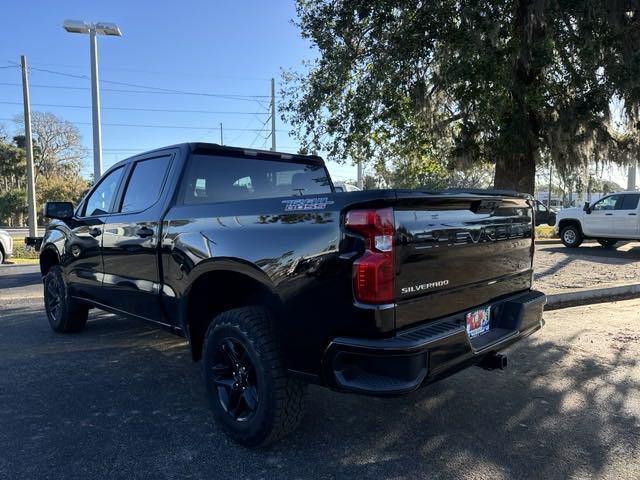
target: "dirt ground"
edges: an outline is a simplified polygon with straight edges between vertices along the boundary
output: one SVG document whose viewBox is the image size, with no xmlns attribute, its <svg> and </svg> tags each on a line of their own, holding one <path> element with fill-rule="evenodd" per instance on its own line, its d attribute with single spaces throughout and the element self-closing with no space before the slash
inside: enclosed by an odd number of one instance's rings
<svg viewBox="0 0 640 480">
<path fill-rule="evenodd" d="M 606 249 L 594 242 L 589 242 L 576 249 L 569 249 L 560 244 L 545 244 L 536 246 L 535 268 L 535 282 L 537 288 L 548 294 L 557 294 L 576 290 L 602 288 L 627 284 L 640 284 L 640 242 L 632 242 L 621 244 L 615 249 Z"/>
</svg>

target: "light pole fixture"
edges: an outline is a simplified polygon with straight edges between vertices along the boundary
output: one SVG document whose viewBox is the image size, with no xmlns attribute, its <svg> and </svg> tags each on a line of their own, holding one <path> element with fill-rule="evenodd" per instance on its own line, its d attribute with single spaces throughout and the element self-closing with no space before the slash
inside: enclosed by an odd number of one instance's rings
<svg viewBox="0 0 640 480">
<path fill-rule="evenodd" d="M 116 24 L 104 22 L 98 22 L 91 24 L 83 21 L 71 20 L 65 20 L 62 27 L 69 33 L 74 33 L 89 34 L 90 40 L 92 108 L 93 142 L 94 176 L 94 180 L 96 183 L 102 174 L 102 159 L 100 109 L 99 82 L 97 42 L 96 35 L 118 36 L 122 35 L 120 30 Z"/>
</svg>

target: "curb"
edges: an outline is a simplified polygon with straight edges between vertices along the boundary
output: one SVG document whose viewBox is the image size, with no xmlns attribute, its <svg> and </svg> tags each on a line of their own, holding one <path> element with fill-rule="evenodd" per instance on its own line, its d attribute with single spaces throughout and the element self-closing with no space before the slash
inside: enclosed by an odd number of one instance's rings
<svg viewBox="0 0 640 480">
<path fill-rule="evenodd" d="M 640 298 L 640 284 L 633 284 L 614 287 L 573 292 L 551 295 L 547 295 L 547 304 L 545 308 L 547 311 L 577 306 L 588 305 L 598 303 L 605 303 L 616 300 L 622 300 L 634 298 Z"/>
</svg>

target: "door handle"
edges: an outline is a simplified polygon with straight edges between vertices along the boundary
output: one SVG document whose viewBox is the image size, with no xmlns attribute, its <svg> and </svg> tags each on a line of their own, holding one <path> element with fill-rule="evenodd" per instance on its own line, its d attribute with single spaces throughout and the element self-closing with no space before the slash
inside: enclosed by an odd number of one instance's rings
<svg viewBox="0 0 640 480">
<path fill-rule="evenodd" d="M 638 214 L 634 213 L 628 213 L 628 215 L 632 216 L 636 216 Z"/>
<path fill-rule="evenodd" d="M 604 215 L 608 216 L 612 216 L 614 214 L 612 213 L 607 213 Z"/>
<path fill-rule="evenodd" d="M 155 233 L 154 232 L 153 230 L 147 227 L 141 227 L 136 231 L 136 235 L 142 238 L 146 238 L 151 236 Z"/>
<path fill-rule="evenodd" d="M 97 237 L 102 234 L 102 230 L 100 228 L 94 227 L 90 229 L 88 233 L 93 237 Z"/>
</svg>

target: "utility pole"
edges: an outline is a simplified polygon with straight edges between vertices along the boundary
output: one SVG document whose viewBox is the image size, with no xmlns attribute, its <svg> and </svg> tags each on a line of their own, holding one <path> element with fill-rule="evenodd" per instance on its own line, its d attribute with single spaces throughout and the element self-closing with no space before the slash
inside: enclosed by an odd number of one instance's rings
<svg viewBox="0 0 640 480">
<path fill-rule="evenodd" d="M 220 145 L 224 145 L 223 132 L 223 125 L 221 121 L 220 123 Z"/>
<path fill-rule="evenodd" d="M 26 56 L 21 55 L 21 64 L 23 88 L 24 115 L 25 135 L 25 145 L 27 161 L 27 191 L 28 215 L 29 237 L 37 237 L 37 225 L 34 172 L 32 136 L 30 104 L 27 63 Z"/>
<path fill-rule="evenodd" d="M 549 185 L 548 194 L 547 207 L 550 211 L 551 207 L 551 203 L 552 187 L 552 171 L 553 165 L 551 159 L 549 159 Z"/>
<path fill-rule="evenodd" d="M 630 165 L 628 171 L 628 184 L 627 189 L 628 191 L 632 191 L 636 189 L 637 185 L 637 161 L 633 161 Z"/>
<path fill-rule="evenodd" d="M 271 78 L 271 138 L 272 142 L 271 151 L 276 151 L 276 116 L 275 93 L 275 82 L 274 78 Z"/>
<path fill-rule="evenodd" d="M 98 181 L 102 174 L 102 150 L 101 131 L 100 108 L 98 58 L 96 32 L 95 28 L 90 29 L 90 45 L 91 67 L 91 77 L 92 83 L 91 87 L 92 95 L 92 112 L 93 134 L 94 179 L 94 183 Z"/>
<path fill-rule="evenodd" d="M 357 184 L 358 188 L 362 190 L 364 189 L 363 180 L 363 174 L 362 161 L 358 159 L 357 164 Z"/>
</svg>

